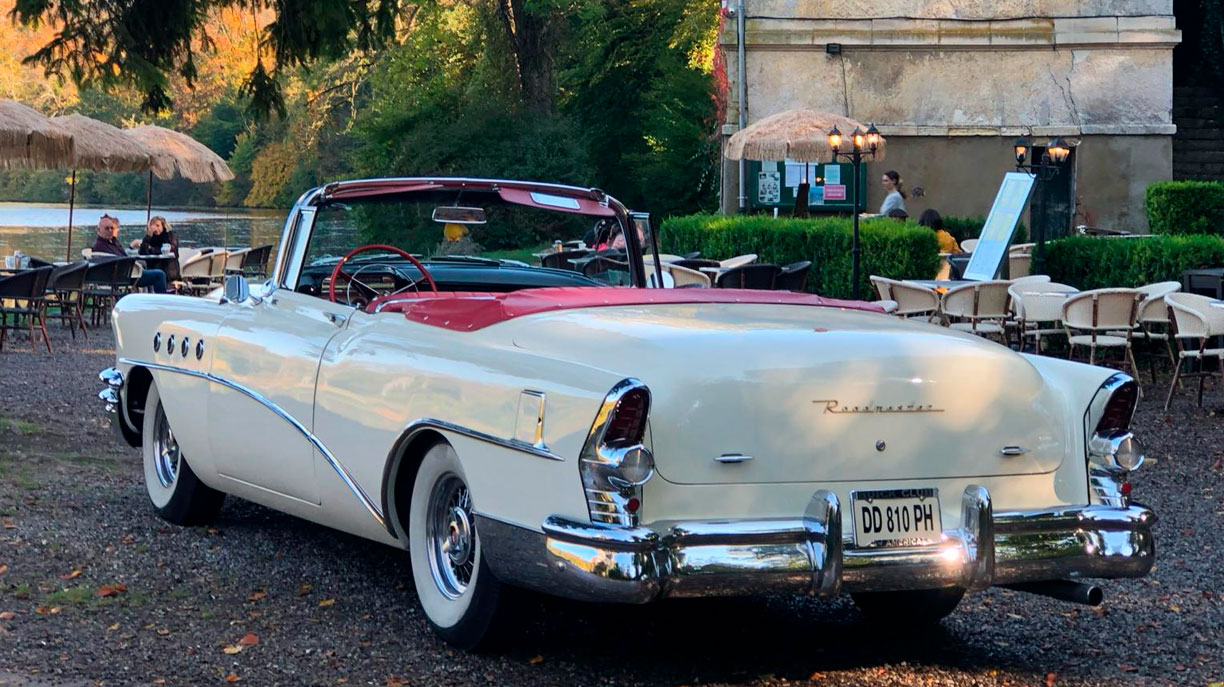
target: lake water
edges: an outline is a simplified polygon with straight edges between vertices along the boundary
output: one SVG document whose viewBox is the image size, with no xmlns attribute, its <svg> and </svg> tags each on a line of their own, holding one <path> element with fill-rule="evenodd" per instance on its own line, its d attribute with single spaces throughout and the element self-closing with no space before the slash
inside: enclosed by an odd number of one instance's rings
<svg viewBox="0 0 1224 687">
<path fill-rule="evenodd" d="M 278 243 L 287 211 L 222 208 L 203 210 L 154 208 L 153 215 L 163 215 L 178 235 L 181 244 L 205 246 L 249 246 Z M 10 255 L 16 250 L 50 261 L 64 259 L 68 232 L 68 205 L 17 203 L 0 203 L 0 256 Z M 146 209 L 119 209 L 78 205 L 74 210 L 71 255 L 78 260 L 81 250 L 90 246 L 95 240 L 97 222 L 104 213 L 117 217 L 120 222 L 120 242 L 125 245 L 144 236 Z"/>
</svg>

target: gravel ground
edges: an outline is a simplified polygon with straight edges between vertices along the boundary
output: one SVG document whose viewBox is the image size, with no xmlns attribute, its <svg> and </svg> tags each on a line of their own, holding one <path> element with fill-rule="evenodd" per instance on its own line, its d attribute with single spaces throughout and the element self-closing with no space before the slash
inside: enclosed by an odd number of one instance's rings
<svg viewBox="0 0 1224 687">
<path fill-rule="evenodd" d="M 1159 513 L 1157 569 L 1145 580 L 1103 582 L 1107 602 L 1097 610 L 1002 590 L 973 595 L 935 631 L 900 628 L 892 636 L 866 626 L 848 601 L 822 602 L 805 599 L 699 600 L 634 607 L 594 606 L 530 596 L 520 609 L 521 629 L 502 651 L 485 655 L 456 654 L 434 638 L 416 605 L 407 558 L 397 550 L 341 534 L 231 497 L 211 528 L 177 528 L 159 521 L 146 501 L 137 453 L 113 437 L 97 399 L 96 372 L 114 360 L 108 331 L 74 343 L 55 326 L 55 355 L 32 353 L 24 340 L 0 353 L 0 631 L 0 686 L 249 684 L 258 685 L 569 685 L 573 684 L 734 685 L 1205 685 L 1224 680 L 1224 419 L 1195 407 L 1187 390 L 1168 414 L 1160 410 L 1164 388 L 1151 385 L 1135 422 L 1155 461 L 1137 477 L 1135 496 Z M 1207 407 L 1224 405 L 1221 392 L 1208 389 Z"/>
</svg>

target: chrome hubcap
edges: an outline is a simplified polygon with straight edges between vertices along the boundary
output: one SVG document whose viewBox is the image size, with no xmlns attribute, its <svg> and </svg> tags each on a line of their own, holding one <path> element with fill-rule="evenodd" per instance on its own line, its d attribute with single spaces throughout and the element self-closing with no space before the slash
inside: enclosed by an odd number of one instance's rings
<svg viewBox="0 0 1224 687">
<path fill-rule="evenodd" d="M 154 460 L 156 472 L 161 485 L 168 488 L 175 483 L 179 470 L 181 458 L 181 452 L 163 410 L 160 404 L 156 410 L 154 434 L 153 438 L 155 455 Z"/>
<path fill-rule="evenodd" d="M 437 482 L 431 495 L 427 519 L 430 567 L 436 586 L 447 598 L 456 599 L 464 593 L 471 581 L 475 560 L 475 533 L 471 515 L 470 494 L 465 484 L 455 474 L 447 474 Z"/>
</svg>

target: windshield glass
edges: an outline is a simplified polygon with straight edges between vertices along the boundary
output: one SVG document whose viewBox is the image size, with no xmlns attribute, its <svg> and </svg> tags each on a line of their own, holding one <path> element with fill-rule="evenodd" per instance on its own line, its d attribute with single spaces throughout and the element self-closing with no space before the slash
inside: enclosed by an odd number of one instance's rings
<svg viewBox="0 0 1224 687">
<path fill-rule="evenodd" d="M 295 290 L 363 307 L 379 297 L 428 291 L 501 292 L 525 288 L 631 285 L 628 245 L 617 218 L 581 212 L 588 209 L 610 215 L 607 207 L 558 195 L 532 193 L 527 200 L 532 206 L 508 203 L 492 193 L 425 192 L 393 200 L 359 199 L 321 203 L 317 209 Z M 333 280 L 332 273 L 345 256 L 362 246 L 369 248 L 348 257 Z M 648 239 L 649 227 L 645 221 L 637 231 L 639 241 Z"/>
</svg>

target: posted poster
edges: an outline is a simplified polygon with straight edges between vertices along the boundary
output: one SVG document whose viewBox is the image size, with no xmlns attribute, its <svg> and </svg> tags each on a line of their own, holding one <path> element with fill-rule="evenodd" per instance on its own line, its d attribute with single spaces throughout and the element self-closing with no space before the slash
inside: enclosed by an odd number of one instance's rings
<svg viewBox="0 0 1224 687">
<path fill-rule="evenodd" d="M 827 185 L 841 185 L 841 166 L 838 164 L 826 164 L 824 167 L 824 183 Z"/>
<path fill-rule="evenodd" d="M 758 184 L 758 202 L 762 204 L 777 204 L 781 202 L 781 197 L 780 172 L 775 171 L 763 171 L 759 173 Z"/>
<path fill-rule="evenodd" d="M 847 197 L 846 192 L 846 186 L 838 184 L 839 185 L 831 185 L 827 183 L 826 184 L 823 191 L 825 200 L 833 201 L 831 200 L 845 201 Z"/>
<path fill-rule="evenodd" d="M 785 161 L 785 183 L 788 188 L 795 188 L 799 186 L 803 178 L 805 165 L 800 163 Z"/>
<path fill-rule="evenodd" d="M 825 201 L 824 188 L 823 186 L 811 186 L 809 190 L 809 205 L 824 205 Z"/>
</svg>

